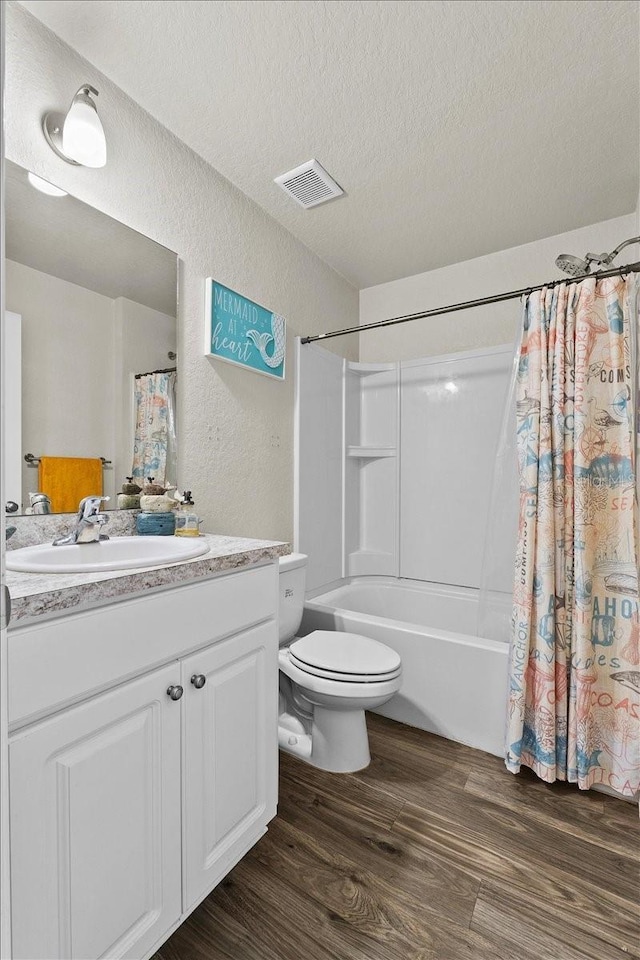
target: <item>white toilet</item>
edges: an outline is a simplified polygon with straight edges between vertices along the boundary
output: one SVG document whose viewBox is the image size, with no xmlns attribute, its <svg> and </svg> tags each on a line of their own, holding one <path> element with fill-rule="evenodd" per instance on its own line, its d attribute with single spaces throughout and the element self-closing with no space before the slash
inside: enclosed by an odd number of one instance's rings
<svg viewBox="0 0 640 960">
<path fill-rule="evenodd" d="M 337 631 L 318 630 L 302 638 L 296 638 L 304 607 L 307 555 L 293 554 L 279 560 L 280 632 L 279 667 L 280 671 L 279 742 L 281 748 L 324 770 L 335 772 L 352 772 L 369 766 L 370 758 L 365 712 L 383 704 L 400 689 L 402 668 L 399 655 L 387 646 L 364 636 Z"/>
</svg>

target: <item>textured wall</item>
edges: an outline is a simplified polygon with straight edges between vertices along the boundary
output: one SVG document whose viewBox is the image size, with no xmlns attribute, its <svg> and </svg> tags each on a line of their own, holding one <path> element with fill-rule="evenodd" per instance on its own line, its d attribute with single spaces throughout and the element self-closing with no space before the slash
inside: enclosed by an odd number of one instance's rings
<svg viewBox="0 0 640 960">
<path fill-rule="evenodd" d="M 638 235 L 636 215 L 630 214 L 551 237 L 399 280 L 360 290 L 360 323 L 373 322 L 458 302 L 462 302 L 540 283 L 562 275 L 553 263 L 560 252 L 583 256 L 588 251 L 598 252 L 611 250 L 624 240 Z M 364 361 L 393 361 L 474 349 L 514 341 L 520 316 L 520 307 L 517 299 L 506 302 L 421 320 L 360 334 L 360 359 Z M 628 263 L 639 259 L 638 247 L 630 246 L 622 252 L 616 263 Z"/>
<path fill-rule="evenodd" d="M 291 539 L 293 522 L 293 337 L 357 323 L 359 293 L 246 197 L 20 7 L 8 3 L 6 19 L 6 155 L 13 161 L 60 185 L 74 195 L 179 253 L 178 366 L 180 380 L 179 439 L 179 483 L 192 489 L 207 529 L 221 533 Z M 203 280 L 211 276 L 287 317 L 289 323 L 288 376 L 284 385 L 231 366 L 207 360 L 203 354 Z M 43 112 L 66 107 L 78 87 L 87 80 L 100 90 L 99 107 L 108 139 L 108 166 L 101 170 L 76 169 L 57 158 L 48 147 L 39 129 Z M 330 345 L 357 357 L 357 337 Z"/>
</svg>

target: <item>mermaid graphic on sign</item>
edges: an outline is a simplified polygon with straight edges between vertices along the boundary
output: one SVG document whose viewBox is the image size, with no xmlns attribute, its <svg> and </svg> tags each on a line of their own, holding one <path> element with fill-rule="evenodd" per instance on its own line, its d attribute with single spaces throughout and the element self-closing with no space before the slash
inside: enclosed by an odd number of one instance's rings
<svg viewBox="0 0 640 960">
<path fill-rule="evenodd" d="M 286 323 L 285 318 L 277 314 L 272 314 L 271 323 L 271 333 L 263 332 L 253 329 L 248 330 L 246 335 L 251 340 L 258 350 L 265 364 L 272 369 L 279 367 L 284 360 L 286 343 Z M 273 342 L 273 348 L 270 354 L 266 351 Z"/>
</svg>

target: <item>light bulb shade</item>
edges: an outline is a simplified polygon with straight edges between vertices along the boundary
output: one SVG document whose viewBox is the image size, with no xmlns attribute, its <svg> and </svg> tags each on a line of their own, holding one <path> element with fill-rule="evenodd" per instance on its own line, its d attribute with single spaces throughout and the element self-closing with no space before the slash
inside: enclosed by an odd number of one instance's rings
<svg viewBox="0 0 640 960">
<path fill-rule="evenodd" d="M 105 167 L 107 158 L 105 134 L 95 104 L 90 95 L 98 92 L 86 84 L 76 94 L 64 121 L 62 132 L 62 152 L 70 159 L 83 166 L 95 168 Z"/>
<path fill-rule="evenodd" d="M 47 195 L 53 197 L 59 197 L 68 196 L 67 192 L 50 183 L 49 181 L 39 177 L 31 172 L 28 172 L 28 181 L 34 188 Z"/>
</svg>

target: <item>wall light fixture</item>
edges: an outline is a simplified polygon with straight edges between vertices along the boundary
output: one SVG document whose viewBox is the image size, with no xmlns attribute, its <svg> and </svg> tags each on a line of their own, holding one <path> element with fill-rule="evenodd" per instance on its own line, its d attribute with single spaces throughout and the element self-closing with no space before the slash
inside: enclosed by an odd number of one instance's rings
<svg viewBox="0 0 640 960">
<path fill-rule="evenodd" d="M 89 84 L 83 84 L 76 93 L 66 115 L 59 113 L 47 113 L 43 119 L 43 131 L 48 143 L 57 155 L 68 163 L 94 168 L 105 167 L 107 158 L 106 140 L 103 127 L 98 114 L 96 105 L 92 97 L 98 96 L 98 91 Z"/>
</svg>

